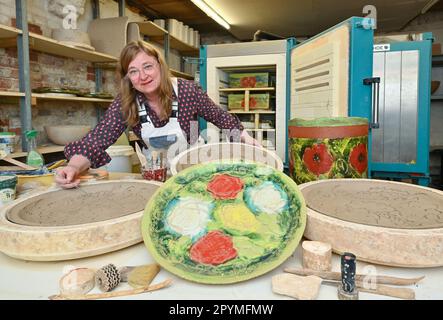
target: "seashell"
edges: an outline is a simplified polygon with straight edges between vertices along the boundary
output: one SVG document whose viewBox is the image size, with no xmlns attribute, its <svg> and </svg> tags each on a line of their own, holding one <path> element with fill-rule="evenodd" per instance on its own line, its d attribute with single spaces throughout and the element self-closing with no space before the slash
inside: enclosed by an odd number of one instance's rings
<svg viewBox="0 0 443 320">
<path fill-rule="evenodd" d="M 86 268 L 78 268 L 72 270 L 63 276 L 59 281 L 60 291 L 61 295 L 75 295 L 86 294 L 94 288 L 95 284 L 95 274 L 94 270 Z"/>
</svg>

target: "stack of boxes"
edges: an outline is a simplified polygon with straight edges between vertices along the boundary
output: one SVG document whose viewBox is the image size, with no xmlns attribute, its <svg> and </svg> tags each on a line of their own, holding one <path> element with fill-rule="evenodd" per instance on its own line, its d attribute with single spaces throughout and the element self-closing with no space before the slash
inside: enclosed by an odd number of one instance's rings
<svg viewBox="0 0 443 320">
<path fill-rule="evenodd" d="M 265 72 L 260 73 L 231 73 L 229 76 L 229 88 L 264 88 L 269 86 L 269 74 Z M 265 110 L 270 108 L 270 93 L 251 93 L 249 96 L 249 110 L 256 110 L 261 109 Z M 228 110 L 245 109 L 245 93 L 233 93 L 228 95 Z"/>
<path fill-rule="evenodd" d="M 184 23 L 175 19 L 167 19 L 167 29 L 170 35 L 191 46 L 197 48 L 200 46 L 200 36 L 198 31 L 188 26 L 183 24 Z M 164 29 L 166 28 L 166 21 L 163 19 L 157 19 L 153 22 Z"/>
</svg>

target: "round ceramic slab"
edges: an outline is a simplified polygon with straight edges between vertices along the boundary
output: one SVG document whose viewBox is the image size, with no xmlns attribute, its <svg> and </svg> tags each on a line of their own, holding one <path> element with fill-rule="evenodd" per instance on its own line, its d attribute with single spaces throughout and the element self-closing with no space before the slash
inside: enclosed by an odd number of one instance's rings
<svg viewBox="0 0 443 320">
<path fill-rule="evenodd" d="M 190 148 L 182 152 L 172 159 L 170 164 L 172 176 L 183 170 L 198 164 L 207 163 L 217 161 L 225 161 L 238 162 L 240 161 L 253 162 L 265 164 L 283 172 L 283 163 L 276 153 L 268 149 L 242 143 L 213 143 L 211 144 L 206 144 Z"/>
<path fill-rule="evenodd" d="M 306 207 L 298 187 L 290 178 L 273 168 L 262 164 L 238 162 L 238 163 L 227 162 L 196 165 L 181 172 L 167 181 L 155 194 L 148 203 L 142 222 L 142 232 L 144 241 L 151 254 L 164 268 L 177 275 L 191 281 L 216 284 L 237 282 L 256 277 L 273 269 L 286 260 L 293 252 L 301 239 L 306 223 Z"/>
<path fill-rule="evenodd" d="M 24 260 L 45 261 L 66 260 L 92 256 L 120 249 L 142 241 L 140 224 L 144 209 L 151 196 L 163 184 L 156 182 L 137 180 L 121 180 L 97 182 L 84 185 L 77 189 L 44 191 L 15 201 L 0 210 L 0 251 L 10 256 Z"/>
<path fill-rule="evenodd" d="M 330 243 L 335 252 L 339 253 L 348 252 L 354 253 L 358 259 L 384 265 L 410 267 L 431 267 L 443 265 L 443 192 L 438 190 L 410 184 L 378 180 L 360 179 L 332 179 L 312 182 L 300 185 L 307 207 L 307 225 L 304 236 L 308 239 Z"/>
</svg>

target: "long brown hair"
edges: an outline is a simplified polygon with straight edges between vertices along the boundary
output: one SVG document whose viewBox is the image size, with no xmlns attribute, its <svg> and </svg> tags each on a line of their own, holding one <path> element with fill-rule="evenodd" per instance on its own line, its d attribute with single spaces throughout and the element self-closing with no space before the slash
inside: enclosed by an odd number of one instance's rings
<svg viewBox="0 0 443 320">
<path fill-rule="evenodd" d="M 170 72 L 168 66 L 159 51 L 154 47 L 142 41 L 134 41 L 127 44 L 124 48 L 121 53 L 118 67 L 118 71 L 120 76 L 120 92 L 122 104 L 122 109 L 123 117 L 129 126 L 133 126 L 138 123 L 139 119 L 138 112 L 138 108 L 136 102 L 136 90 L 132 85 L 131 81 L 126 77 L 128 70 L 128 66 L 138 53 L 143 51 L 148 55 L 155 58 L 159 63 L 161 79 L 159 91 L 160 103 L 162 107 L 160 117 L 161 120 L 165 120 L 170 117 L 172 106 L 172 92 L 173 92 Z"/>
</svg>

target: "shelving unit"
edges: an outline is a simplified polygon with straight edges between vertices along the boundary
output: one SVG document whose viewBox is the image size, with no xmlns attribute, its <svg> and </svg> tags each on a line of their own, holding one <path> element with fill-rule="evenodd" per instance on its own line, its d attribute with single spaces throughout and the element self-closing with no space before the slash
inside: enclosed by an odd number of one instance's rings
<svg viewBox="0 0 443 320">
<path fill-rule="evenodd" d="M 277 150 L 277 144 L 281 154 L 283 155 L 284 148 L 281 144 L 283 140 L 279 141 L 278 135 L 282 135 L 280 131 L 276 130 L 276 125 L 280 120 L 277 116 L 277 110 L 281 111 L 277 105 L 275 80 L 276 78 L 277 66 L 267 63 L 266 65 L 256 64 L 243 64 L 236 66 L 237 63 L 245 63 L 240 60 L 234 64 L 230 57 L 225 59 L 220 64 L 212 74 L 211 77 L 217 79 L 212 81 L 212 85 L 216 84 L 216 90 L 213 91 L 211 98 L 230 113 L 235 114 L 243 124 L 247 132 L 266 147 L 272 150 Z M 230 87 L 230 74 L 241 73 L 264 73 L 268 73 L 268 86 L 264 87 Z M 250 105 L 250 97 L 255 94 L 266 95 L 265 100 L 270 105 L 263 105 L 261 110 Z M 238 95 L 235 105 L 229 105 L 230 95 Z M 278 101 L 281 101 L 281 92 L 279 91 L 279 97 Z M 240 109 L 239 100 L 242 100 L 242 106 Z M 219 136 L 223 141 L 223 135 Z M 212 91 L 208 88 L 209 93 Z M 233 56 L 232 59 L 237 59 Z"/>
<path fill-rule="evenodd" d="M 0 39 L 2 39 L 2 43 L 6 42 L 5 41 L 5 39 L 9 39 L 13 38 L 15 40 L 17 36 L 17 35 L 22 34 L 22 31 L 14 27 L 7 26 L 3 25 L 0 25 Z"/>
<path fill-rule="evenodd" d="M 37 148 L 40 153 L 42 154 L 46 154 L 60 152 L 64 151 L 64 146 L 58 145 L 44 145 L 46 146 L 41 146 Z M 14 158 L 18 158 L 27 156 L 27 152 L 19 151 L 18 151 L 9 155 L 9 157 Z"/>
<path fill-rule="evenodd" d="M 0 97 L 24 97 L 25 95 L 25 94 L 21 92 L 5 91 L 0 91 Z"/>
<path fill-rule="evenodd" d="M 169 46 L 171 49 L 175 49 L 177 50 L 184 55 L 188 56 L 192 56 L 195 57 L 199 55 L 199 49 L 188 44 L 182 41 L 171 35 L 169 35 Z M 152 40 L 161 44 L 164 45 L 164 38 L 154 36 L 153 38 L 152 36 Z"/>
<path fill-rule="evenodd" d="M 138 26 L 138 30 L 140 34 L 144 37 L 146 36 L 149 40 L 151 42 L 157 43 L 165 48 L 165 57 L 168 62 L 169 55 L 169 49 L 175 49 L 179 51 L 182 55 L 198 56 L 199 52 L 198 48 L 193 47 L 170 35 L 168 31 L 162 28 L 151 21 L 147 21 L 145 22 L 139 22 L 133 23 Z M 189 80 L 193 80 L 195 78 L 193 76 L 187 73 L 171 68 L 170 70 L 172 75 L 177 77 L 181 77 Z M 168 47 L 166 48 L 166 43 L 168 43 Z M 143 38 L 142 41 L 146 42 Z"/>
<path fill-rule="evenodd" d="M 73 97 L 65 96 L 57 96 L 55 95 L 53 96 L 45 94 L 33 93 L 31 94 L 32 100 L 32 105 L 36 105 L 38 102 L 38 100 L 46 100 L 69 101 L 86 102 L 103 103 L 109 103 L 113 101 L 113 99 L 107 99 L 93 98 L 85 97 L 71 96 Z M 23 97 L 26 95 L 20 92 L 0 91 L 0 97 L 4 97 L 15 98 Z"/>
</svg>

